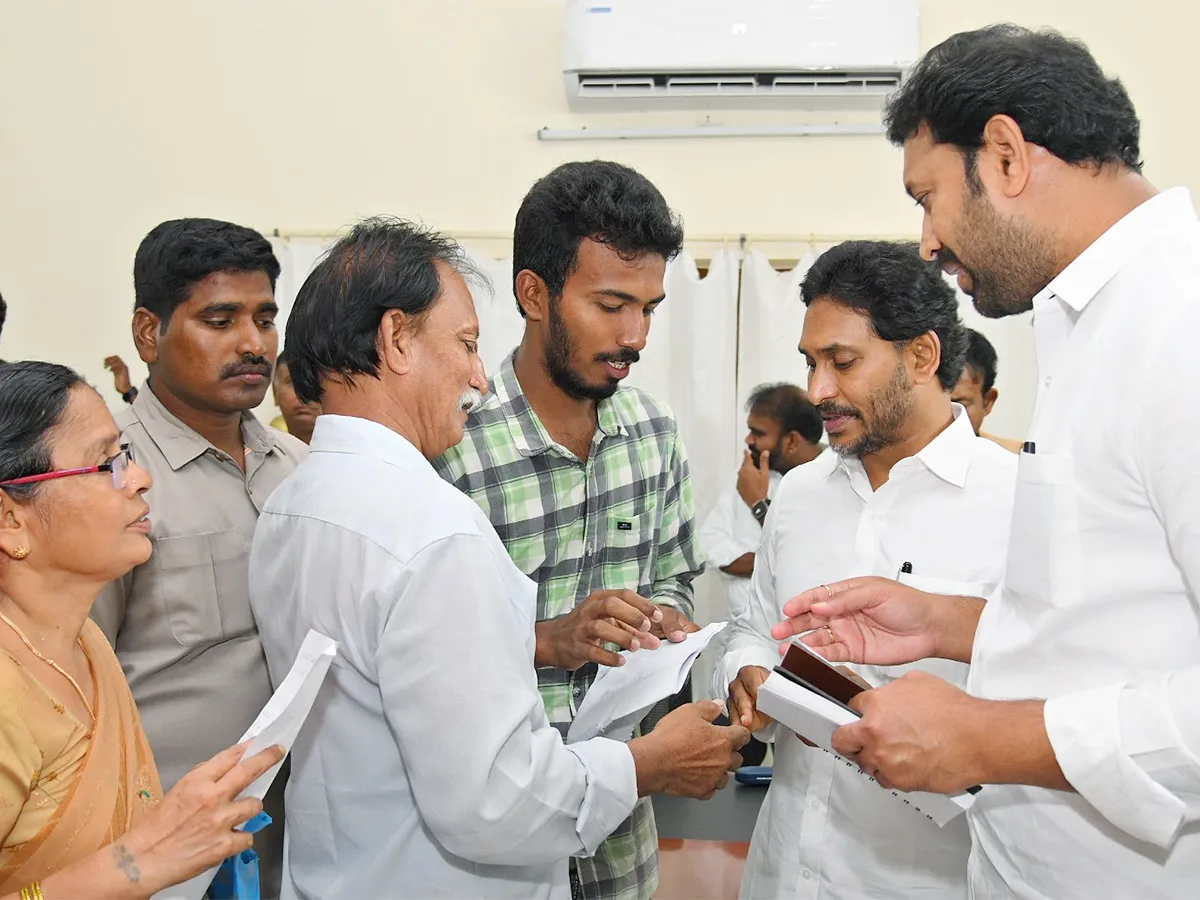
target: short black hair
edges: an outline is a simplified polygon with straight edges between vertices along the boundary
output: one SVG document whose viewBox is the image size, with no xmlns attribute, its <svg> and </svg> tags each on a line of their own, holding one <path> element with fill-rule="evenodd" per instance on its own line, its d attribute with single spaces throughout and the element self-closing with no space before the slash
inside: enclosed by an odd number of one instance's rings
<svg viewBox="0 0 1200 900">
<path fill-rule="evenodd" d="M 7 305 L 2 295 L 0 295 L 0 333 L 2 333 L 3 327 L 6 320 L 7 312 Z"/>
<path fill-rule="evenodd" d="M 823 421 L 815 406 L 809 399 L 805 390 L 796 385 L 788 383 L 761 384 L 752 391 L 746 406 L 747 412 L 760 412 L 779 423 L 782 435 L 795 431 L 810 444 L 818 444 L 824 432 Z"/>
<path fill-rule="evenodd" d="M 72 388 L 86 383 L 78 373 L 64 366 L 40 361 L 20 361 L 0 365 L 0 482 L 48 472 L 53 468 L 47 439 L 51 431 L 62 423 Z M 17 499 L 29 499 L 36 494 L 40 485 L 33 483 L 0 488 Z"/>
<path fill-rule="evenodd" d="M 286 328 L 286 358 L 297 396 L 305 403 L 322 400 L 322 378 L 336 378 L 348 383 L 356 375 L 378 376 L 380 360 L 377 342 L 381 319 L 388 310 L 399 310 L 412 317 L 423 317 L 443 293 L 436 262 L 441 261 L 467 277 L 482 278 L 459 245 L 451 239 L 421 225 L 393 217 L 374 217 L 361 221 L 329 250 L 305 281 L 288 316 Z"/>
<path fill-rule="evenodd" d="M 968 342 L 965 360 L 965 367 L 972 370 L 980 380 L 982 386 L 981 390 L 984 395 L 993 388 L 996 379 L 998 359 L 997 354 L 993 346 L 985 336 L 976 330 L 967 328 Z"/>
<path fill-rule="evenodd" d="M 962 371 L 968 340 L 965 327 L 960 320 L 958 299 L 937 266 L 922 260 L 916 242 L 846 241 L 821 254 L 807 272 L 801 285 L 802 298 L 806 307 L 822 296 L 867 315 L 873 331 L 880 338 L 901 346 L 932 330 L 939 337 L 941 357 L 937 374 L 942 387 L 948 391 L 956 385 Z"/>
<path fill-rule="evenodd" d="M 1140 123 L 1129 95 L 1119 79 L 1107 77 L 1084 43 L 1050 30 L 1036 31 L 1010 24 L 999 24 L 953 35 L 926 53 L 886 103 L 884 119 L 888 140 L 900 146 L 925 123 L 935 142 L 956 145 L 964 154 L 969 183 L 977 190 L 980 185 L 975 167 L 976 151 L 982 146 L 984 126 L 995 115 L 1005 114 L 1015 119 L 1026 139 L 1070 164 L 1119 163 L 1138 173 L 1142 167 L 1139 145 Z"/>
<path fill-rule="evenodd" d="M 568 277 L 577 265 L 578 248 L 585 237 L 604 244 L 626 259 L 635 259 L 645 254 L 656 254 L 669 262 L 682 250 L 683 228 L 679 216 L 673 212 L 658 189 L 644 176 L 630 168 L 612 161 L 567 162 L 537 181 L 527 193 L 517 212 L 513 241 L 513 284 L 515 296 L 517 274 L 528 269 L 543 279 L 553 300 L 560 297 Z M 518 302 L 521 315 L 526 315 Z"/>
<path fill-rule="evenodd" d="M 162 330 L 166 328 L 175 310 L 189 298 L 193 286 L 210 275 L 222 272 L 241 273 L 264 272 L 268 277 L 273 291 L 280 272 L 280 265 L 268 240 L 255 230 L 224 221 L 202 218 L 186 218 L 163 222 L 151 230 L 142 241 L 135 254 L 134 269 L 135 308 L 145 308 L 159 317 Z"/>
</svg>

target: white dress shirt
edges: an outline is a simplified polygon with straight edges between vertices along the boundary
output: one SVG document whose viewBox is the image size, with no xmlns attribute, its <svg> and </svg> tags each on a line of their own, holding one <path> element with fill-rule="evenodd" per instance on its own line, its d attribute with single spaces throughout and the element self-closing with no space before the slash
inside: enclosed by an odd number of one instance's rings
<svg viewBox="0 0 1200 900">
<path fill-rule="evenodd" d="M 987 595 L 1002 577 L 1016 471 L 1016 457 L 990 441 L 976 437 L 964 410 L 955 404 L 955 421 L 917 454 L 894 464 L 887 482 L 874 492 L 860 462 L 828 453 L 786 475 L 767 518 L 746 613 L 734 621 L 729 648 L 716 672 L 718 695 L 723 697 L 741 667 L 755 664 L 769 669 L 779 664 L 778 642 L 769 636 L 771 627 L 783 618 L 782 607 L 792 596 L 818 585 L 855 576 L 874 575 L 896 578 L 903 563 L 911 563 L 912 573 L 901 578 L 919 588 L 945 594 Z M 828 752 L 803 745 L 791 732 L 777 727 L 774 777 L 757 823 L 741 887 L 742 898 L 876 899 L 917 897 L 962 900 L 966 893 L 969 834 L 963 818 L 941 829 Z M 967 666 L 946 660 L 929 660 L 903 667 L 858 667 L 860 674 L 877 687 L 913 667 L 929 671 L 962 685 Z"/>
<path fill-rule="evenodd" d="M 1058 762 L 1077 794 L 1016 785 L 987 787 L 972 812 L 972 886 L 977 900 L 1009 896 L 1042 900 L 1082 897 L 1192 898 L 1200 896 L 1200 529 L 1200 365 L 1195 360 L 1200 331 L 1200 230 L 1188 191 L 1176 188 L 1146 201 L 1101 236 L 1034 299 L 1034 328 L 1041 382 L 1030 436 L 1037 452 L 1021 454 L 1008 565 L 1001 599 L 986 606 L 975 640 L 971 692 L 990 698 L 1046 697 L 1045 722 Z"/>
<path fill-rule="evenodd" d="M 721 495 L 701 526 L 698 537 L 708 564 L 717 570 L 727 587 L 728 617 L 731 621 L 747 606 L 750 592 L 750 577 L 733 576 L 718 569 L 728 565 L 747 553 L 756 553 L 762 536 L 763 528 L 738 492 L 735 475 L 734 484 Z M 783 476 L 772 469 L 769 473 L 768 498 L 773 501 Z"/>
<path fill-rule="evenodd" d="M 533 668 L 535 585 L 515 567 L 479 506 L 438 477 L 431 465 L 402 436 L 368 420 L 327 415 L 317 421 L 309 457 L 271 497 L 258 523 L 250 564 L 251 598 L 274 684 L 284 677 L 310 627 L 338 641 L 338 654 L 293 752 L 286 802 L 284 898 L 567 898 L 567 857 L 588 854 L 631 813 L 637 794 L 633 759 L 625 744 L 602 739 L 567 746 L 547 721 Z"/>
</svg>

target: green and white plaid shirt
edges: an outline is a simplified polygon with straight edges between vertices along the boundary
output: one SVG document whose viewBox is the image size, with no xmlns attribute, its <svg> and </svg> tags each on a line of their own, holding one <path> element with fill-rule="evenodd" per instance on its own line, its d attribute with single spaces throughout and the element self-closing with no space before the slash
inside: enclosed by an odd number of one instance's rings
<svg viewBox="0 0 1200 900">
<path fill-rule="evenodd" d="M 553 441 L 527 401 L 516 378 L 511 354 L 492 377 L 489 398 L 470 416 L 463 441 L 434 462 L 440 474 L 474 499 L 487 515 L 517 566 L 538 584 L 538 621 L 564 616 L 596 589 L 628 589 L 693 617 L 693 580 L 704 569 L 695 533 L 688 463 L 671 411 L 640 390 L 624 386 L 597 407 L 598 425 L 586 463 Z M 586 900 L 650 900 L 658 884 L 657 837 L 652 808 L 647 797 L 589 859 L 571 860 Z M 538 669 L 539 685 L 550 722 L 565 733 L 596 674 L 596 665 L 589 664 L 574 672 L 546 668 Z"/>
</svg>

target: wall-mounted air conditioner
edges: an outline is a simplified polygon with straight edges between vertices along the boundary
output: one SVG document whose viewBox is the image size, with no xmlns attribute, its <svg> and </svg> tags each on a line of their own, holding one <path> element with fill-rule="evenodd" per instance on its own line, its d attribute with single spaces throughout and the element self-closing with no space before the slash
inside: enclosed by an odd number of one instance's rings
<svg viewBox="0 0 1200 900">
<path fill-rule="evenodd" d="M 918 55 L 918 0 L 565 0 L 564 77 L 569 108 L 576 111 L 647 111 L 661 109 L 767 108 L 852 110 L 878 108 L 884 96 L 897 86 Z"/>
</svg>

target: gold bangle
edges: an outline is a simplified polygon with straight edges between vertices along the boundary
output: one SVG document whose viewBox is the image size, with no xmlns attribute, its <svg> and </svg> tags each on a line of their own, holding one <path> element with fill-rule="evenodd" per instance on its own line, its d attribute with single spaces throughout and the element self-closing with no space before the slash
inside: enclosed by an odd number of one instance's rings
<svg viewBox="0 0 1200 900">
<path fill-rule="evenodd" d="M 20 900 L 44 900 L 44 898 L 39 881 L 34 881 L 22 888 L 20 892 Z"/>
</svg>

